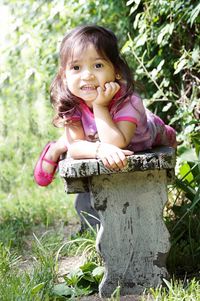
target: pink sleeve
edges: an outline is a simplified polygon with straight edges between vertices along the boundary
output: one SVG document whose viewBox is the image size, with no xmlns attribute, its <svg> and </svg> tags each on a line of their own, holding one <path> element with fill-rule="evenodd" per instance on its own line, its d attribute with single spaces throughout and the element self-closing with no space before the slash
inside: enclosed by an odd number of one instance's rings
<svg viewBox="0 0 200 301">
<path fill-rule="evenodd" d="M 127 121 L 134 123 L 135 123 L 137 126 L 139 122 L 142 114 L 145 113 L 144 107 L 141 98 L 134 94 L 130 96 L 120 105 L 120 106 L 115 113 L 113 119 L 114 122 Z"/>
</svg>

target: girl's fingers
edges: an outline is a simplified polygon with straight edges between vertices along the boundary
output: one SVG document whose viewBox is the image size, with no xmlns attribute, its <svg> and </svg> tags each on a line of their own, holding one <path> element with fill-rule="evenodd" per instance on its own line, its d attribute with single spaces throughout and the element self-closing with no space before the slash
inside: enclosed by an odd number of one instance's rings
<svg viewBox="0 0 200 301">
<path fill-rule="evenodd" d="M 99 94 L 103 94 L 104 93 L 104 89 L 102 87 L 98 86 L 97 89 L 97 93 Z"/>
<path fill-rule="evenodd" d="M 122 150 L 122 152 L 123 152 L 125 156 L 129 156 L 134 154 L 134 152 L 129 150 Z"/>
<path fill-rule="evenodd" d="M 109 155 L 106 157 L 109 164 L 109 169 L 114 170 L 118 169 L 118 167 L 115 161 L 116 160 L 114 160 L 112 155 Z"/>
<path fill-rule="evenodd" d="M 123 152 L 119 152 L 118 155 L 122 163 L 121 169 L 123 169 L 127 164 L 127 160 L 124 153 Z"/>
<path fill-rule="evenodd" d="M 105 167 L 110 169 L 111 170 L 115 170 L 115 171 L 124 169 L 127 165 L 127 156 L 133 155 L 133 152 L 128 150 L 123 150 L 113 146 L 107 144 L 108 148 L 102 148 L 101 146 L 99 154 L 102 161 Z M 105 145 L 106 147 L 106 144 Z"/>
<path fill-rule="evenodd" d="M 105 89 L 106 89 L 105 93 L 115 95 L 116 93 L 120 88 L 119 84 L 115 82 L 110 82 L 105 84 Z"/>
<path fill-rule="evenodd" d="M 102 161 L 105 167 L 111 170 L 119 170 L 118 166 L 116 164 L 112 158 L 113 157 L 109 155 L 109 156 L 102 158 Z"/>
<path fill-rule="evenodd" d="M 125 161 L 123 162 L 124 159 L 123 156 L 121 161 L 120 157 L 118 153 L 113 153 L 107 156 L 106 157 L 104 161 L 102 160 L 105 166 L 110 169 L 113 170 L 120 170 L 124 168 L 125 165 L 126 167 L 126 163 Z M 105 164 L 104 162 L 105 160 Z"/>
<path fill-rule="evenodd" d="M 110 169 L 110 165 L 107 159 L 104 157 L 102 160 L 103 163 L 105 167 Z"/>
<path fill-rule="evenodd" d="M 117 169 L 123 169 L 125 165 L 123 164 L 125 164 L 124 159 L 125 161 L 125 156 L 119 152 L 120 153 L 116 152 L 118 153 L 114 153 L 112 156 L 113 159 L 117 167 Z"/>
</svg>

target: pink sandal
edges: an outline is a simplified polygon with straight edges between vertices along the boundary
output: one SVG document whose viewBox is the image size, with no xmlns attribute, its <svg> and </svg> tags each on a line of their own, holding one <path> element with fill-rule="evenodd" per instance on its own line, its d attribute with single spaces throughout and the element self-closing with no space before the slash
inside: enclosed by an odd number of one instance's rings
<svg viewBox="0 0 200 301">
<path fill-rule="evenodd" d="M 41 186 L 48 186 L 53 180 L 56 169 L 58 165 L 58 163 L 51 160 L 45 158 L 45 156 L 50 146 L 56 142 L 49 142 L 44 148 L 35 167 L 34 172 L 34 178 L 37 184 Z M 45 161 L 55 167 L 52 173 L 48 173 L 42 169 L 42 162 Z"/>
</svg>

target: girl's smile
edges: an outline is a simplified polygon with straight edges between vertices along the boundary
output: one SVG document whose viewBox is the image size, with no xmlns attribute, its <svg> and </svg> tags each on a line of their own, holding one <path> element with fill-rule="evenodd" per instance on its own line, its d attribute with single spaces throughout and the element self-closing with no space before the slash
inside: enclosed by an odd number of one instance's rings
<svg viewBox="0 0 200 301">
<path fill-rule="evenodd" d="M 96 90 L 96 86 L 92 85 L 83 85 L 81 88 L 81 90 L 88 91 L 92 91 Z"/>
<path fill-rule="evenodd" d="M 81 51 L 80 46 L 75 48 L 73 55 L 73 60 L 67 63 L 66 70 L 66 81 L 68 88 L 72 94 L 82 99 L 86 102 L 88 106 L 92 106 L 92 102 L 96 99 L 97 95 L 97 88 L 100 87 L 105 90 L 105 84 L 111 82 L 115 81 L 115 71 L 114 67 L 111 62 L 98 53 L 93 45 L 94 44 L 89 43 L 87 47 L 82 50 Z"/>
</svg>

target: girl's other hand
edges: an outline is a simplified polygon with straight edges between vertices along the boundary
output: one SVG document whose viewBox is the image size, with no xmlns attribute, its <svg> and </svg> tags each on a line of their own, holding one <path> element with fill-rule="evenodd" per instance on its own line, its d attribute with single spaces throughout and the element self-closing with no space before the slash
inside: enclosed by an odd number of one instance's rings
<svg viewBox="0 0 200 301">
<path fill-rule="evenodd" d="M 126 156 L 128 156 L 133 155 L 133 151 L 125 150 L 123 150 L 111 144 L 103 143 L 101 143 L 98 149 L 98 158 L 101 159 L 105 167 L 111 169 L 109 170 L 114 170 L 116 171 L 121 170 L 127 166 L 127 160 Z"/>
<path fill-rule="evenodd" d="M 97 96 L 95 100 L 94 99 L 94 104 L 100 105 L 103 106 L 108 106 L 110 102 L 114 96 L 119 90 L 120 89 L 120 85 L 116 82 L 110 82 L 105 84 L 105 88 L 99 87 L 97 89 Z"/>
</svg>

